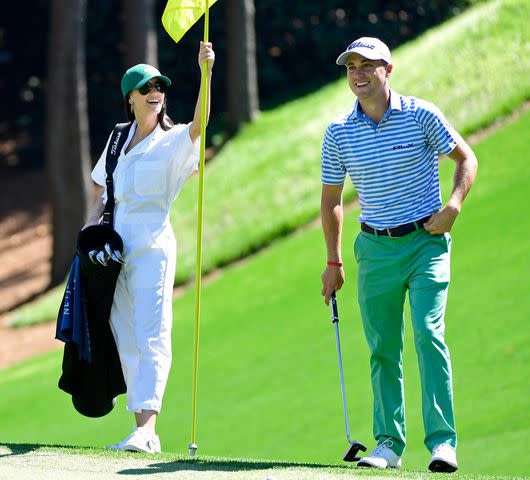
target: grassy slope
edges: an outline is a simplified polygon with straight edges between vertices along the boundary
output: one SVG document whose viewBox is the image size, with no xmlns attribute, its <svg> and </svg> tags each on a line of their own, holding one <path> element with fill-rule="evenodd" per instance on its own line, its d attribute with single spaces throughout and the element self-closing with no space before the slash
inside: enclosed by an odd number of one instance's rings
<svg viewBox="0 0 530 480">
<path fill-rule="evenodd" d="M 203 267 L 207 271 L 248 254 L 315 217 L 319 207 L 320 177 L 320 144 L 323 133 L 330 120 L 353 103 L 354 99 L 343 79 L 314 93 L 262 114 L 254 124 L 248 126 L 226 146 L 207 169 L 205 180 L 204 245 Z M 494 121 L 496 117 L 513 109 L 530 96 L 530 83 L 526 74 L 530 69 L 530 31 L 527 27 L 530 5 L 526 0 L 495 0 L 478 6 L 398 49 L 394 55 L 395 70 L 391 83 L 397 91 L 429 99 L 439 105 L 456 127 L 466 134 Z M 172 219 L 178 241 L 177 281 L 181 282 L 193 275 L 195 262 L 197 202 L 197 181 L 192 181 L 185 188 L 172 209 Z M 13 314 L 13 322 L 23 324 L 47 321 L 55 316 L 63 288 L 59 288 L 35 306 L 30 305 Z M 335 57 L 331 51 L 330 62 Z"/>
<path fill-rule="evenodd" d="M 227 268 L 217 279 L 204 286 L 201 333 L 198 439 L 201 454 L 330 463 L 338 462 L 345 448 L 335 347 L 329 311 L 325 308 L 319 295 L 319 277 L 324 256 L 322 235 L 319 228 L 310 228 L 281 241 L 242 264 Z M 527 276 L 530 265 L 530 245 L 526 237 L 530 223 L 525 211 L 530 173 L 526 135 L 530 128 L 530 112 L 518 121 L 478 145 L 476 151 L 481 164 L 477 183 L 454 230 L 453 279 L 447 317 L 447 338 L 452 353 L 458 428 L 460 436 L 459 458 L 463 472 L 529 476 L 530 418 L 526 381 L 530 372 L 528 316 L 530 309 Z M 101 420 L 83 419 L 73 412 L 67 397 L 55 388 L 60 363 L 60 353 L 49 354 L 4 371 L 0 377 L 0 412 L 4 442 L 35 442 L 103 446 L 128 433 L 131 419 L 123 410 L 123 398 L 113 413 Z M 371 394 L 367 352 L 355 299 L 355 267 L 352 261 L 351 243 L 357 227 L 351 216 L 346 220 L 344 242 L 348 281 L 338 299 L 352 433 L 371 448 Z M 174 362 L 159 428 L 165 450 L 185 452 L 189 442 L 193 298 L 191 291 L 175 302 Z M 429 456 L 423 447 L 418 378 L 410 328 L 407 322 L 405 356 L 408 439 L 404 467 L 424 470 Z M 445 197 L 449 188 L 452 169 L 451 161 L 441 165 Z"/>
<path fill-rule="evenodd" d="M 320 146 L 323 133 L 329 121 L 352 104 L 355 99 L 342 79 L 315 93 L 263 114 L 261 119 L 246 129 L 221 152 L 209 169 L 206 180 L 204 246 L 204 265 L 206 270 L 249 252 L 282 233 L 290 230 L 316 215 L 319 207 L 320 181 Z M 429 99 L 439 105 L 456 127 L 466 134 L 494 121 L 497 116 L 518 106 L 524 100 L 530 98 L 530 82 L 526 79 L 530 67 L 530 31 L 527 27 L 527 20 L 530 16 L 530 2 L 518 0 L 489 2 L 469 11 L 437 28 L 395 52 L 395 73 L 392 79 L 393 88 L 403 93 Z M 193 275 L 196 220 L 196 185 L 186 189 L 173 208 L 172 217 L 178 233 L 180 255 L 177 279 L 187 278 Z"/>
<path fill-rule="evenodd" d="M 486 3 L 439 27 L 431 29 L 416 40 L 408 43 L 398 50 L 393 81 L 394 88 L 403 93 L 429 99 L 438 104 L 451 122 L 465 135 L 475 131 L 491 123 L 498 117 L 505 114 L 530 97 L 530 83 L 524 78 L 529 69 L 530 31 L 522 22 L 530 17 L 530 3 L 516 0 L 501 1 L 495 0 Z"/>
</svg>

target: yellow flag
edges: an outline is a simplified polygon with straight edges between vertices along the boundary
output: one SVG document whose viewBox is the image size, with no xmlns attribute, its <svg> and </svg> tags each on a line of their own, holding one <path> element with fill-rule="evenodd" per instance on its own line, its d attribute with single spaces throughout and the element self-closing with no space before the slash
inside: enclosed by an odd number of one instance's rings
<svg viewBox="0 0 530 480">
<path fill-rule="evenodd" d="M 168 0 L 168 1 L 162 16 L 162 24 L 174 41 L 178 42 L 182 37 L 200 17 L 204 14 L 206 7 L 206 0 Z M 217 1 L 218 0 L 209 0 L 209 7 Z"/>
</svg>

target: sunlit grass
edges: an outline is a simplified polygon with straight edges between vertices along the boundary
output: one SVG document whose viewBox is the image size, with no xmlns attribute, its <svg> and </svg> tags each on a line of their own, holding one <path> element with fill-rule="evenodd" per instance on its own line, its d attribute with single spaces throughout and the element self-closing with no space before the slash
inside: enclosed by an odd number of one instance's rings
<svg viewBox="0 0 530 480">
<path fill-rule="evenodd" d="M 217 480 L 226 479 L 229 471 L 229 480 L 260 480 L 267 479 L 300 480 L 356 480 L 375 477 L 393 479 L 400 478 L 413 480 L 439 478 L 446 478 L 447 475 L 405 470 L 374 471 L 373 469 L 358 469 L 350 467 L 309 463 L 282 462 L 262 460 L 205 456 L 192 459 L 184 455 L 163 453 L 158 455 L 124 452 L 109 452 L 100 449 L 32 444 L 0 444 L 0 453 L 4 461 L 0 468 L 0 475 L 10 466 L 12 472 L 18 466 L 23 467 L 25 475 L 32 471 L 34 479 L 50 480 L 62 475 L 65 471 L 77 478 L 85 478 L 85 471 L 97 470 L 100 478 L 110 478 L 116 475 L 126 475 L 133 479 L 148 475 L 175 475 L 182 479 L 200 479 Z M 449 478 L 460 480 L 494 480 L 502 477 L 456 473 Z"/>
</svg>

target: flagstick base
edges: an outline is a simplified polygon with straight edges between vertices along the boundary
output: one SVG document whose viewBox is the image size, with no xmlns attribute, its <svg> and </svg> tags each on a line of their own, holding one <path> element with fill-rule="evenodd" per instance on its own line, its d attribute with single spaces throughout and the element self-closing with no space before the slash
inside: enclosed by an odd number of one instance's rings
<svg viewBox="0 0 530 480">
<path fill-rule="evenodd" d="M 199 447 L 195 444 L 190 444 L 189 447 L 189 456 L 191 457 L 195 457 L 196 452 L 198 448 Z"/>
</svg>

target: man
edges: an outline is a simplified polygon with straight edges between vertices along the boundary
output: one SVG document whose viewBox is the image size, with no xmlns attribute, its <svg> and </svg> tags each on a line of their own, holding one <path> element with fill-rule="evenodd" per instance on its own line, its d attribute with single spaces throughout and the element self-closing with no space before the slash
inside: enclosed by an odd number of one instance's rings
<svg viewBox="0 0 530 480">
<path fill-rule="evenodd" d="M 433 104 L 417 98 L 403 96 L 389 89 L 389 78 L 393 69 L 390 51 L 383 42 L 375 38 L 363 37 L 353 42 L 337 59 L 336 64 L 346 65 L 349 86 L 357 98 L 355 106 L 328 125 L 322 148 L 322 192 L 321 215 L 327 250 L 327 265 L 322 276 L 322 294 L 327 305 L 333 291 L 341 288 L 344 281 L 341 252 L 342 208 L 342 189 L 347 172 L 359 196 L 361 232 L 355 240 L 354 251 L 358 267 L 358 299 L 365 333 L 371 354 L 371 375 L 374 399 L 374 436 L 378 444 L 371 454 L 359 461 L 359 466 L 400 468 L 405 444 L 405 425 L 402 362 L 403 334 L 403 310 L 405 295 L 408 289 L 415 343 L 420 370 L 425 443 L 432 455 L 429 467 L 431 471 L 451 472 L 457 470 L 456 450 L 457 442 L 454 418 L 450 357 L 444 338 L 444 316 L 449 280 L 451 229 L 476 175 L 477 161 L 471 149 Z M 448 155 L 456 164 L 452 194 L 446 205 L 442 206 L 438 174 L 438 154 Z"/>
</svg>

